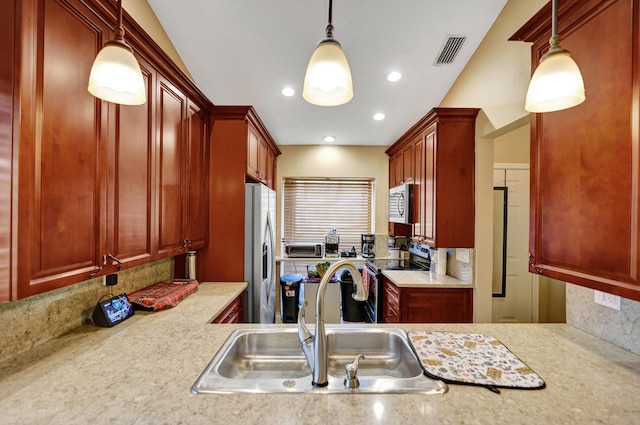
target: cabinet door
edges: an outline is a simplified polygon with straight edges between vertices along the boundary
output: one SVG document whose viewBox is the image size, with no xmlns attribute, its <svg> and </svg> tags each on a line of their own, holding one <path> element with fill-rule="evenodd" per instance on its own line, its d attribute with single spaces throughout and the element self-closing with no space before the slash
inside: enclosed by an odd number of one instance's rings
<svg viewBox="0 0 640 425">
<path fill-rule="evenodd" d="M 24 2 L 15 3 L 23 8 L 17 15 L 34 22 L 33 26 L 25 25 L 20 44 L 20 84 L 17 102 L 21 112 L 19 140 L 14 140 L 14 145 L 19 147 L 19 164 L 17 224 L 18 293 L 16 297 L 21 298 L 88 279 L 90 274 L 99 268 L 105 248 L 105 223 L 106 115 L 105 104 L 88 93 L 87 83 L 93 60 L 106 38 L 110 37 L 109 29 L 98 19 L 93 22 L 86 16 L 93 16 L 79 1 L 63 2 L 39 0 L 35 7 Z"/>
<path fill-rule="evenodd" d="M 261 146 L 260 137 L 253 127 L 249 125 L 248 127 L 247 144 L 247 169 L 246 171 L 249 176 L 259 181 L 260 154 Z"/>
<path fill-rule="evenodd" d="M 432 288 L 403 288 L 401 302 L 401 315 L 403 323 L 469 323 L 473 321 L 473 290 L 461 288 L 444 288 L 440 289 Z"/>
<path fill-rule="evenodd" d="M 414 143 L 408 143 L 402 151 L 402 183 L 412 183 L 414 175 Z"/>
<path fill-rule="evenodd" d="M 384 323 L 401 323 L 400 310 L 400 291 L 393 283 L 386 279 L 383 279 L 383 297 L 384 295 L 382 317 Z"/>
<path fill-rule="evenodd" d="M 531 172 L 530 271 L 546 276 L 640 301 L 640 231 L 639 220 L 640 154 L 638 150 L 639 101 L 638 90 L 640 86 L 638 26 L 640 22 L 640 1 L 611 1 L 601 8 L 602 2 L 591 1 L 566 20 L 576 20 L 565 35 L 561 26 L 562 45 L 579 63 L 587 92 L 587 100 L 577 107 L 552 113 L 532 115 L 531 154 Z M 534 41 L 532 58 L 540 57 L 545 49 L 542 35 Z M 604 57 L 594 52 L 607 52 Z"/>
<path fill-rule="evenodd" d="M 157 126 L 158 130 L 158 186 L 159 190 L 158 199 L 158 254 L 162 257 L 175 255 L 184 251 L 184 239 L 182 227 L 184 206 L 182 194 L 182 176 L 184 128 L 186 104 L 186 97 L 167 80 L 161 77 L 159 86 Z"/>
<path fill-rule="evenodd" d="M 145 61 L 138 57 L 146 87 L 147 100 L 145 104 L 137 106 L 110 105 L 115 114 L 115 132 L 110 155 L 113 169 L 113 180 L 110 184 L 109 193 L 111 198 L 109 213 L 112 232 L 108 232 L 113 238 L 108 247 L 109 252 L 125 264 L 133 265 L 145 263 L 152 257 L 155 247 L 152 247 L 154 218 L 154 200 L 155 194 L 153 176 L 155 171 L 153 167 L 155 123 L 154 111 L 155 103 L 154 89 L 156 81 L 155 70 Z"/>
<path fill-rule="evenodd" d="M 0 205 L 3 205 L 0 209 L 0 302 L 10 300 L 13 289 L 11 282 L 11 212 L 12 186 L 11 182 L 13 157 L 12 134 L 14 112 L 10 101 L 0 102 Z M 14 54 L 17 42 L 14 38 L 15 12 L 15 2 L 0 2 L 0 50 L 3 54 L 3 58 L 0 62 L 0 98 L 10 100 L 13 95 L 13 85 L 15 78 Z"/>
<path fill-rule="evenodd" d="M 188 249 L 199 249 L 207 244 L 208 220 L 208 155 L 207 130 L 208 126 L 206 120 L 199 107 L 194 102 L 189 102 L 187 116 L 187 132 L 186 143 L 187 165 L 185 169 L 185 199 L 184 203 L 186 210 L 184 226 L 184 232 L 187 243 Z"/>
<path fill-rule="evenodd" d="M 414 140 L 414 157 L 413 202 L 412 219 L 413 217 L 413 233 L 414 239 L 420 241 L 424 238 L 425 216 L 425 159 L 425 147 L 426 143 L 425 136 L 422 134 Z"/>
<path fill-rule="evenodd" d="M 422 210 L 419 215 L 421 220 L 422 228 L 422 241 L 428 243 L 435 244 L 436 218 L 436 167 L 437 131 L 437 122 L 427 128 L 424 138 L 424 172 L 421 193 L 422 196 L 421 203 Z M 453 192 L 447 196 L 456 196 Z"/>
</svg>

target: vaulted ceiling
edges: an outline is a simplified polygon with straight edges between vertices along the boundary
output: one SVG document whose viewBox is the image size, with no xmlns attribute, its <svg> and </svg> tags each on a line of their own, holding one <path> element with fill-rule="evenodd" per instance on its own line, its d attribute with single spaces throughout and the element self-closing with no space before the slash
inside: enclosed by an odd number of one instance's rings
<svg viewBox="0 0 640 425">
<path fill-rule="evenodd" d="M 306 66 L 317 43 L 325 37 L 325 28 L 328 18 L 328 0 L 147 0 L 151 6 L 197 84 L 215 105 L 253 105 L 279 145 L 324 144 L 323 137 L 330 134 L 336 137 L 335 145 L 390 145 L 421 117 L 440 103 L 505 5 L 507 0 L 336 0 L 333 4 L 334 37 L 341 43 L 351 66 L 354 88 L 354 100 L 342 106 L 324 107 L 307 104 L 301 94 Z M 464 39 L 451 64 L 436 64 L 437 58 L 451 36 Z M 389 82 L 385 76 L 394 69 L 403 75 L 398 82 Z M 292 87 L 296 94 L 288 98 L 281 93 L 285 87 Z M 378 112 L 384 113 L 385 119 L 377 121 L 372 118 Z"/>
</svg>

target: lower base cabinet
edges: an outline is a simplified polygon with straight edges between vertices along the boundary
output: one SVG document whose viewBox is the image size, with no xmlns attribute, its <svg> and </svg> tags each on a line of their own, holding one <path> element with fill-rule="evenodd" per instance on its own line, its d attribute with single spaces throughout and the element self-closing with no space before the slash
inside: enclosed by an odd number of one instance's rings
<svg viewBox="0 0 640 425">
<path fill-rule="evenodd" d="M 383 317 L 385 323 L 473 323 L 473 288 L 416 288 L 398 287 L 391 281 L 385 278 L 383 283 L 384 288 Z"/>
<path fill-rule="evenodd" d="M 242 323 L 244 315 L 244 296 L 245 295 L 241 294 L 233 300 L 230 305 L 221 312 L 211 323 L 217 324 L 221 324 Z"/>
</svg>

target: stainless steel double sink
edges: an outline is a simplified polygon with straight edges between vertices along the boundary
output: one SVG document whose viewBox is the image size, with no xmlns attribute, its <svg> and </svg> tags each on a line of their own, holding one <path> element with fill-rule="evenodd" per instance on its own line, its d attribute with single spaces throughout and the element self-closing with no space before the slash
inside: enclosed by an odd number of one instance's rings
<svg viewBox="0 0 640 425">
<path fill-rule="evenodd" d="M 193 394 L 214 393 L 222 394 L 245 393 L 407 393 L 444 394 L 448 389 L 445 383 L 426 377 L 404 331 L 399 329 L 362 327 L 358 328 L 333 327 L 327 326 L 328 370 L 328 386 L 319 388 L 313 387 L 311 372 L 298 339 L 297 328 L 270 328 L 242 329 L 234 331 L 215 355 L 191 388 Z M 345 366 L 353 361 L 357 354 L 362 354 L 366 357 L 359 361 L 358 375 L 360 386 L 354 389 L 346 388 L 343 383 L 345 376 Z"/>
</svg>

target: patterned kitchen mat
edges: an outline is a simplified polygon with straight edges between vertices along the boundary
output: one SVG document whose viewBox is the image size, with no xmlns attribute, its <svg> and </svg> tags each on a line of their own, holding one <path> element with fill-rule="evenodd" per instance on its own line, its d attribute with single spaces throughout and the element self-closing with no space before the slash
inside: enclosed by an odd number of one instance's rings
<svg viewBox="0 0 640 425">
<path fill-rule="evenodd" d="M 452 384 L 466 384 L 483 386 L 497 393 L 499 388 L 540 389 L 545 388 L 545 382 L 532 370 L 499 341 L 489 335 L 447 332 L 410 331 L 408 335 L 411 344 L 420 361 L 426 375 L 435 379 L 439 379 Z"/>
</svg>

